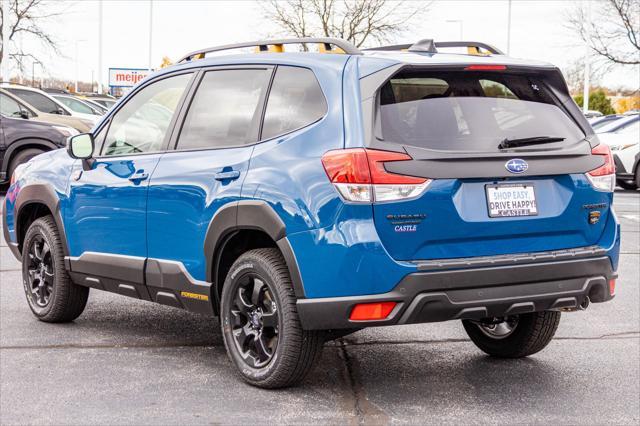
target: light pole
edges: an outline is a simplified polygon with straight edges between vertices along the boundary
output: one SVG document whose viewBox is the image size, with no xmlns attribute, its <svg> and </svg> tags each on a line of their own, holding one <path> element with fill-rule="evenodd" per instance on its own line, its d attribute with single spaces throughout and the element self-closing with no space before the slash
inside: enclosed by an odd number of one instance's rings
<svg viewBox="0 0 640 426">
<path fill-rule="evenodd" d="M 98 5 L 98 32 L 99 30 L 98 39 L 98 93 L 102 94 L 103 90 L 102 81 L 103 83 L 103 66 L 102 62 L 103 58 L 103 1 L 99 0 Z"/>
<path fill-rule="evenodd" d="M 583 99 L 583 113 L 586 114 L 589 108 L 590 78 L 590 50 L 588 45 L 588 41 L 590 37 L 592 17 L 591 13 L 592 11 L 591 5 L 591 1 L 586 1 L 587 13 L 587 17 L 588 21 L 586 24 L 586 39 L 585 48 L 586 52 L 585 57 L 584 76 Z"/>
<path fill-rule="evenodd" d="M 78 89 L 79 69 L 79 63 L 78 44 L 81 42 L 85 42 L 86 40 L 84 39 L 80 39 L 82 40 L 76 40 L 75 43 L 75 84 L 74 89 L 75 87 L 75 93 L 78 93 Z"/>
<path fill-rule="evenodd" d="M 35 65 L 38 64 L 42 67 L 42 63 L 39 60 L 35 59 L 32 62 L 32 87 L 35 87 Z"/>
<path fill-rule="evenodd" d="M 148 71 L 151 72 L 152 68 L 152 49 L 153 43 L 152 45 L 153 37 L 153 0 L 149 0 L 149 32 L 148 63 Z"/>
<path fill-rule="evenodd" d="M 511 32 L 511 26 L 512 6 L 512 0 L 508 0 L 508 9 L 507 30 L 507 47 L 506 51 L 508 56 L 510 54 L 510 50 Z"/>
<path fill-rule="evenodd" d="M 457 23 L 459 26 L 459 39 L 461 42 L 464 38 L 463 31 L 463 21 L 461 20 L 448 20 L 445 22 L 450 23 Z"/>
</svg>

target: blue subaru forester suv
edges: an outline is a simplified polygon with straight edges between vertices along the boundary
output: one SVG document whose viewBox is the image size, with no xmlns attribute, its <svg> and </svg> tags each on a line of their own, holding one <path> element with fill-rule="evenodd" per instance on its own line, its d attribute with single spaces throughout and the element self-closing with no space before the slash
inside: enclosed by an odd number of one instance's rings
<svg viewBox="0 0 640 426">
<path fill-rule="evenodd" d="M 40 321 L 69 322 L 82 313 L 91 287 L 219 318 L 228 355 L 246 382 L 269 389 L 296 384 L 307 374 L 320 355 L 323 343 L 365 327 L 460 320 L 472 341 L 483 351 L 497 357 L 524 357 L 543 349 L 555 335 L 561 312 L 584 309 L 592 302 L 606 302 L 614 296 L 620 229 L 612 207 L 615 172 L 610 150 L 599 142 L 568 93 L 561 71 L 551 65 L 514 59 L 483 43 L 423 41 L 362 51 L 337 39 L 286 39 L 217 47 L 191 53 L 176 65 L 157 72 L 137 85 L 91 132 L 69 138 L 67 149 L 41 154 L 16 170 L 4 204 L 4 236 L 14 255 L 22 261 L 23 283 L 29 306 Z M 282 52 L 294 44 L 308 46 L 300 52 Z M 231 55 L 224 53 L 254 47 L 255 51 Z M 457 47 L 463 53 L 443 53 Z M 319 53 L 306 52 L 317 44 Z"/>
</svg>

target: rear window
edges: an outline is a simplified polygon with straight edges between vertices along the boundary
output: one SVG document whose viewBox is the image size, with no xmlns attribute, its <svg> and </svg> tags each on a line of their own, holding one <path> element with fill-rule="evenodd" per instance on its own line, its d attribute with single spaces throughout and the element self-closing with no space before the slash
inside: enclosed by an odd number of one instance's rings
<svg viewBox="0 0 640 426">
<path fill-rule="evenodd" d="M 563 142 L 528 147 L 528 149 L 545 149 L 565 143 L 573 143 L 584 138 L 584 133 L 560 107 L 544 83 L 533 76 L 472 71 L 426 72 L 407 71 L 396 75 L 381 88 L 379 94 L 379 117 L 382 136 L 385 141 L 436 150 L 453 151 L 498 151 L 498 145 L 502 140 L 545 136 L 565 138 Z"/>
</svg>

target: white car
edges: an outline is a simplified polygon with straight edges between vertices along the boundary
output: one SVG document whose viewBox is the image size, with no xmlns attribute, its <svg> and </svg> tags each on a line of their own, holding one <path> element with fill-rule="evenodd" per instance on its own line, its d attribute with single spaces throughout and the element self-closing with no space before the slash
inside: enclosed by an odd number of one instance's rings
<svg viewBox="0 0 640 426">
<path fill-rule="evenodd" d="M 614 158 L 616 169 L 617 184 L 624 189 L 635 189 L 640 188 L 640 116 L 636 115 L 626 116 L 597 130 L 598 136 L 601 142 L 606 143 L 611 148 Z"/>
<path fill-rule="evenodd" d="M 26 86 L 11 84 L 2 84 L 0 87 L 9 92 L 33 106 L 39 111 L 45 113 L 72 116 L 82 118 L 95 124 L 100 119 L 99 115 L 79 113 L 72 110 L 68 107 L 41 90 Z"/>
<path fill-rule="evenodd" d="M 71 95 L 61 94 L 51 94 L 50 96 L 61 103 L 69 108 L 72 112 L 86 114 L 101 116 L 104 112 L 102 110 L 89 104 L 85 101 L 77 98 Z"/>
</svg>

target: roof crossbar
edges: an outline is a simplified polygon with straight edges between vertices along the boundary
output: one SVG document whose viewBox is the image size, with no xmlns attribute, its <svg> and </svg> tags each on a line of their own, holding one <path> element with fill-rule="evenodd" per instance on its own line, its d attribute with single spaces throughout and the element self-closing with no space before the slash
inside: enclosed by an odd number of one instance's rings
<svg viewBox="0 0 640 426">
<path fill-rule="evenodd" d="M 437 48 L 465 47 L 478 50 L 479 49 L 485 50 L 494 55 L 504 55 L 504 53 L 497 48 L 486 43 L 473 41 L 453 41 L 433 42 L 433 40 L 425 39 L 413 44 L 407 44 L 391 45 L 365 49 L 367 51 L 392 51 L 407 50 L 413 52 L 424 52 L 437 53 Z M 430 41 L 433 45 L 433 49 L 431 50 L 428 45 Z"/>
<path fill-rule="evenodd" d="M 352 44 L 346 41 L 334 38 L 291 38 L 289 39 L 283 39 L 265 40 L 217 46 L 199 50 L 189 53 L 178 61 L 178 63 L 190 61 L 194 59 L 199 59 L 203 58 L 205 54 L 209 53 L 248 47 L 257 47 L 260 52 L 264 52 L 269 51 L 269 46 L 274 46 L 288 44 L 319 44 L 327 53 L 332 51 L 339 52 L 341 51 L 347 54 L 354 55 L 359 55 L 363 53 Z M 337 49 L 333 48 L 334 45 Z"/>
</svg>

